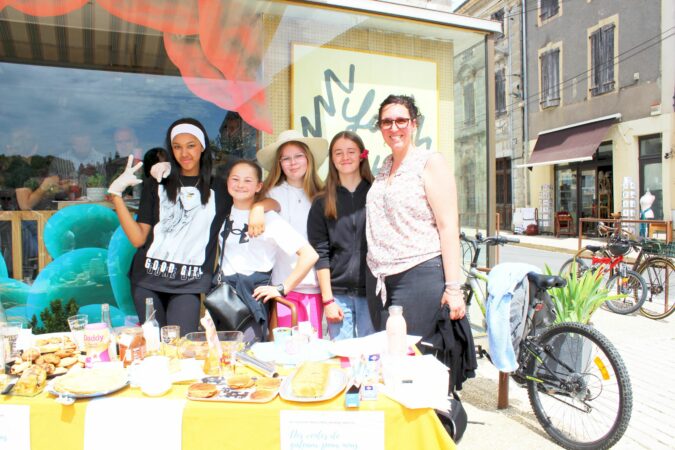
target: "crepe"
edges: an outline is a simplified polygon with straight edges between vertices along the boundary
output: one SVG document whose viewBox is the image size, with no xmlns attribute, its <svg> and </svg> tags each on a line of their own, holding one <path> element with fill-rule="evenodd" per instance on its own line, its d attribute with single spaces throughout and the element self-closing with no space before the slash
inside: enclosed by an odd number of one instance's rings
<svg viewBox="0 0 675 450">
<path fill-rule="evenodd" d="M 330 367 L 328 365 L 318 362 L 305 362 L 299 368 L 291 381 L 292 394 L 297 397 L 306 397 L 304 398 L 321 397 L 325 392 L 328 384 Z"/>
<path fill-rule="evenodd" d="M 92 368 L 73 373 L 69 373 L 55 380 L 54 385 L 54 390 L 61 393 L 67 393 L 79 395 L 85 395 L 111 391 L 120 387 L 128 381 L 126 370 L 119 368 Z"/>
</svg>

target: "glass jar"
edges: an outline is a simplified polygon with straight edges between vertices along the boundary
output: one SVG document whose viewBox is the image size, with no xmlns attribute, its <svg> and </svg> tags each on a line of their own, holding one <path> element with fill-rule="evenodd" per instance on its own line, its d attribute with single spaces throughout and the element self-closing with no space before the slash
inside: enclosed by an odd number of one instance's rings
<svg viewBox="0 0 675 450">
<path fill-rule="evenodd" d="M 129 328 L 124 328 L 120 331 L 118 343 L 119 343 L 119 356 L 125 367 L 127 367 L 135 361 L 140 361 L 145 358 L 146 348 L 146 342 L 142 328 L 138 327 L 127 327 Z"/>
</svg>

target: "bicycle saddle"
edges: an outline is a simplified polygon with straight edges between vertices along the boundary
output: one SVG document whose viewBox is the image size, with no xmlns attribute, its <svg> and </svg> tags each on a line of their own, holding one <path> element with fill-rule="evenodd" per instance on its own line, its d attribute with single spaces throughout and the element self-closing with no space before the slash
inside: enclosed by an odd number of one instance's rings
<svg viewBox="0 0 675 450">
<path fill-rule="evenodd" d="M 527 276 L 529 281 L 535 285 L 538 289 L 542 290 L 546 290 L 553 287 L 563 287 L 566 285 L 566 281 L 563 278 L 556 275 L 548 275 L 538 274 L 534 272 L 530 272 Z"/>
<path fill-rule="evenodd" d="M 595 253 L 603 249 L 603 246 L 590 245 L 586 245 L 585 248 L 590 251 Z"/>
</svg>

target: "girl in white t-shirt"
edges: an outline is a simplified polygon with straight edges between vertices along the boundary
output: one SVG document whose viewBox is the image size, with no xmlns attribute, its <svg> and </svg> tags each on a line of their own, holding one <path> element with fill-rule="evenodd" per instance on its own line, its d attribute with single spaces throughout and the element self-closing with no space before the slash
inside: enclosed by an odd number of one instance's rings
<svg viewBox="0 0 675 450">
<path fill-rule="evenodd" d="M 269 299 L 279 296 L 283 296 L 294 289 L 311 269 L 319 257 L 308 242 L 274 211 L 265 213 L 265 232 L 255 238 L 250 238 L 248 232 L 249 212 L 263 187 L 261 168 L 253 162 L 246 160 L 239 160 L 232 166 L 227 181 L 227 188 L 233 200 L 233 206 L 219 234 L 219 242 L 222 250 L 220 267 L 224 276 L 224 280 L 234 287 L 251 310 L 257 323 L 253 329 L 245 331 L 248 338 L 264 339 L 268 318 L 267 309 L 264 305 Z M 271 279 L 271 272 L 281 257 L 288 257 L 292 255 L 297 258 L 297 263 L 284 279 L 275 284 Z"/>
<path fill-rule="evenodd" d="M 316 171 L 326 158 L 328 151 L 328 142 L 322 138 L 309 138 L 294 130 L 288 130 L 281 133 L 276 142 L 265 147 L 258 152 L 257 157 L 259 162 L 269 173 L 264 185 L 264 194 L 280 203 L 280 216 L 307 240 L 307 222 L 312 199 L 322 188 L 322 183 Z M 315 270 L 313 268 L 294 290 L 285 294 L 286 299 L 296 304 L 298 315 L 298 321 L 310 321 L 313 327 L 317 330 L 318 336 L 322 338 L 322 324 L 323 304 Z M 273 284 L 279 283 L 288 276 L 297 263 L 295 255 L 288 257 L 281 256 L 271 275 Z M 290 325 L 290 310 L 281 304 L 277 306 L 280 327 Z"/>
</svg>

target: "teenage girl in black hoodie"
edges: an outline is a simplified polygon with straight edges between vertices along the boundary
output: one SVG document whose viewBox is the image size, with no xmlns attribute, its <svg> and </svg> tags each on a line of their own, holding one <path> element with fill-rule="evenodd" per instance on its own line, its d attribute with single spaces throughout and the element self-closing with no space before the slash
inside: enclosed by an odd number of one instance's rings
<svg viewBox="0 0 675 450">
<path fill-rule="evenodd" d="M 319 255 L 319 260 L 315 265 L 330 336 L 334 340 L 365 336 L 374 332 L 365 295 L 365 275 L 367 246 L 365 235 L 365 204 L 367 194 L 373 179 L 368 159 L 368 153 L 359 135 L 349 131 L 339 132 L 332 140 L 329 149 L 329 169 L 325 189 L 313 202 L 308 218 L 308 239 Z"/>
</svg>

